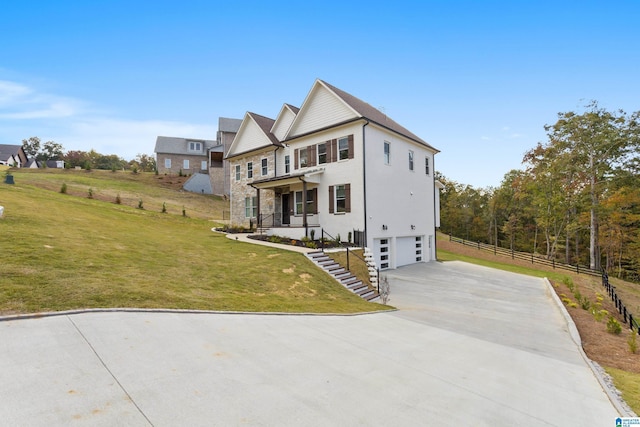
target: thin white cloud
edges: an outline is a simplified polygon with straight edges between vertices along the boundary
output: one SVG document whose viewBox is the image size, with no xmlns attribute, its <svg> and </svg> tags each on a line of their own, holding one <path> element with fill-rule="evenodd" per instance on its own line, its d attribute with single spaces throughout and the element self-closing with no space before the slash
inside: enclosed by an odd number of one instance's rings
<svg viewBox="0 0 640 427">
<path fill-rule="evenodd" d="M 106 118 L 93 118 L 84 120 L 72 121 L 68 135 L 58 137 L 60 143 L 68 150 L 77 150 L 88 151 L 93 149 L 102 154 L 115 154 L 128 160 L 134 158 L 138 153 L 153 154 L 157 136 L 172 136 L 215 140 L 217 129 L 215 125 L 204 125 L 179 122 L 150 120 L 146 121 L 125 120 Z"/>
<path fill-rule="evenodd" d="M 89 110 L 86 103 L 81 100 L 39 92 L 35 89 L 23 84 L 0 79 L 0 140 L 18 142 L 31 136 L 39 136 L 43 140 L 53 140 L 61 144 L 66 151 L 71 150 L 88 151 L 92 149 L 106 155 L 115 154 L 128 160 L 134 158 L 138 154 L 153 154 L 157 136 L 172 136 L 205 139 L 215 139 L 217 129 L 213 120 L 211 124 L 197 124 L 173 121 L 124 119 L 107 116 L 95 109 Z"/>
<path fill-rule="evenodd" d="M 37 119 L 69 117 L 76 115 L 82 112 L 82 102 L 71 98 L 37 92 L 35 89 L 19 83 L 4 80 L 0 80 L 0 120 L 14 120 Z"/>
</svg>

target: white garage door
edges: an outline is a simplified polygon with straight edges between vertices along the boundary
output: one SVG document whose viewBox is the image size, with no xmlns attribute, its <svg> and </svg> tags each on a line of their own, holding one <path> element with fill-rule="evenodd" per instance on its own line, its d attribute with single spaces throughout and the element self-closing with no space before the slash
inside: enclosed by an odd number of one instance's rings
<svg viewBox="0 0 640 427">
<path fill-rule="evenodd" d="M 411 264 L 425 260 L 423 253 L 423 236 L 412 236 L 410 237 L 400 237 L 396 239 L 396 266 L 399 267 L 405 265 Z"/>
</svg>

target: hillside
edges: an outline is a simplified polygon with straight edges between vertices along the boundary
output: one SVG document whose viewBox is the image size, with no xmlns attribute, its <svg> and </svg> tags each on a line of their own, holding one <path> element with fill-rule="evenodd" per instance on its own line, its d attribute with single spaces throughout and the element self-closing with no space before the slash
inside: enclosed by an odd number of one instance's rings
<svg viewBox="0 0 640 427">
<path fill-rule="evenodd" d="M 316 267 L 301 254 L 233 241 L 212 231 L 229 203 L 218 197 L 186 193 L 173 189 L 177 178 L 127 172 L 36 170 L 14 172 L 16 185 L 0 184 L 0 205 L 5 206 L 5 215 L 0 221 L 0 255 L 0 314 L 28 313 L 86 308 L 122 307 L 195 309 L 235 311 L 332 312 L 358 312 L 385 309 L 380 305 L 368 303 L 343 288 Z M 67 185 L 67 194 L 59 193 L 63 184 Z M 114 203 L 119 193 L 123 204 Z M 143 200 L 143 209 L 137 209 L 139 200 Z M 167 213 L 161 213 L 163 202 L 167 207 Z M 94 198 L 88 198 L 89 187 Z"/>
</svg>

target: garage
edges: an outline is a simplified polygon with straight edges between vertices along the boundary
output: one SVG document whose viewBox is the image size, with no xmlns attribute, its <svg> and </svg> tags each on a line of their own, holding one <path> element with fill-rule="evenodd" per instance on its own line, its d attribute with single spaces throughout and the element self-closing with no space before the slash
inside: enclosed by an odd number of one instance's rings
<svg viewBox="0 0 640 427">
<path fill-rule="evenodd" d="M 428 257 L 425 252 L 423 255 L 423 236 L 410 236 L 408 237 L 400 237 L 396 238 L 396 267 L 398 267 L 423 261 L 428 261 Z"/>
</svg>

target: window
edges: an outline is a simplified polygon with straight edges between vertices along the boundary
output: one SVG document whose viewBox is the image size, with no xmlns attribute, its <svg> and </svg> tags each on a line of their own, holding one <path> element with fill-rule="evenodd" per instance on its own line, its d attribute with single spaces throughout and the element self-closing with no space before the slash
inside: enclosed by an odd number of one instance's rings
<svg viewBox="0 0 640 427">
<path fill-rule="evenodd" d="M 236 165 L 235 168 L 235 179 L 236 181 L 240 181 L 241 177 L 241 169 L 240 165 Z"/>
<path fill-rule="evenodd" d="M 414 152 L 410 150 L 409 153 L 409 170 L 412 171 L 414 170 Z"/>
<path fill-rule="evenodd" d="M 285 166 L 285 174 L 289 174 L 290 172 L 290 155 L 285 155 L 285 160 L 284 158 Z"/>
<path fill-rule="evenodd" d="M 189 144 L 189 151 L 195 151 L 199 152 L 202 150 L 202 146 L 200 142 L 190 141 Z"/>
<path fill-rule="evenodd" d="M 246 218 L 250 218 L 257 217 L 257 197 L 255 196 L 253 197 L 246 197 L 245 200 L 245 216 Z"/>
<path fill-rule="evenodd" d="M 345 185 L 339 185 L 335 187 L 335 200 L 336 212 L 340 213 L 342 212 L 346 212 L 346 196 Z"/>
<path fill-rule="evenodd" d="M 307 196 L 306 200 L 307 210 L 307 214 L 312 214 L 316 212 L 316 189 L 311 189 L 313 190 L 307 190 Z"/>
<path fill-rule="evenodd" d="M 343 184 L 341 185 L 329 186 L 329 213 L 346 213 L 351 212 L 351 203 L 350 201 L 351 197 L 350 184 Z"/>
<path fill-rule="evenodd" d="M 425 157 L 425 169 L 426 175 L 429 175 L 430 172 L 429 167 L 429 158 L 427 157 Z"/>
<path fill-rule="evenodd" d="M 389 165 L 390 163 L 390 143 L 385 141 L 384 144 L 384 164 Z"/>
<path fill-rule="evenodd" d="M 318 144 L 317 148 L 318 158 L 318 164 L 322 164 L 327 163 L 327 144 L 325 143 L 321 143 L 323 144 Z"/>
<path fill-rule="evenodd" d="M 248 162 L 250 163 L 247 163 L 247 178 L 249 178 L 249 179 L 253 177 L 253 167 L 252 162 Z"/>
<path fill-rule="evenodd" d="M 338 141 L 338 154 L 339 152 L 338 159 L 341 160 L 348 159 L 349 157 L 349 142 L 348 137 L 343 137 L 345 138 L 340 138 Z"/>
<path fill-rule="evenodd" d="M 164 162 L 165 168 L 170 169 L 171 167 L 171 160 L 170 158 L 166 158 Z"/>
<path fill-rule="evenodd" d="M 303 192 L 301 191 L 297 191 L 294 193 L 295 203 L 295 207 L 294 214 L 298 215 L 302 215 L 303 213 L 303 199 L 302 201 Z"/>
<path fill-rule="evenodd" d="M 307 154 L 308 154 L 308 148 L 304 148 L 299 150 L 299 167 L 307 167 L 308 165 L 308 158 Z"/>
<path fill-rule="evenodd" d="M 268 159 L 264 158 L 261 161 L 261 172 L 262 176 L 266 176 L 268 173 Z"/>
<path fill-rule="evenodd" d="M 190 163 L 188 159 L 184 159 L 183 162 L 183 169 L 188 170 L 190 167 Z"/>
<path fill-rule="evenodd" d="M 201 161 L 201 170 L 206 170 L 207 168 L 207 161 Z"/>
</svg>

